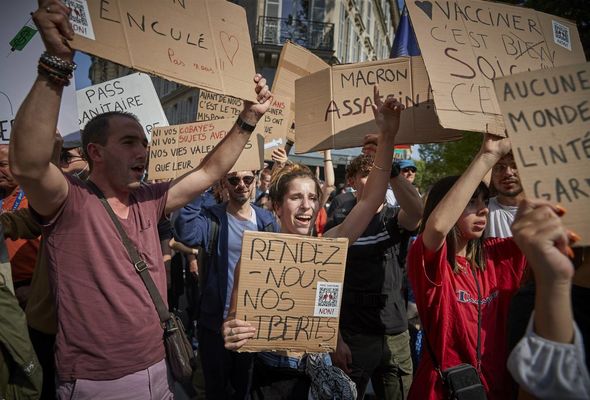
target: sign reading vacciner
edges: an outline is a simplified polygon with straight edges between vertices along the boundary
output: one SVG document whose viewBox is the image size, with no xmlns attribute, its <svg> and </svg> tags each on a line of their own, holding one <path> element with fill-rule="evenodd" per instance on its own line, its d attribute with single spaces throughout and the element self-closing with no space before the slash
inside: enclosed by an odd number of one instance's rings
<svg viewBox="0 0 590 400">
<path fill-rule="evenodd" d="M 201 162 L 225 136 L 235 124 L 235 120 L 225 119 L 201 122 L 158 128 L 153 129 L 152 141 L 149 151 L 149 162 L 148 173 L 149 179 L 172 179 L 182 175 L 196 168 Z M 263 139 L 262 135 L 253 134 L 238 159 L 230 171 L 255 170 L 261 169 L 263 164 Z"/>
<path fill-rule="evenodd" d="M 562 204 L 568 211 L 563 218 L 565 225 L 581 235 L 582 239 L 577 245 L 590 246 L 590 63 L 519 74 L 495 80 L 495 88 L 511 142 L 514 156 L 525 193 L 527 197 L 546 200 L 552 203 Z"/>
<path fill-rule="evenodd" d="M 236 318 L 250 322 L 256 329 L 256 334 L 240 351 L 268 351 L 329 352 L 336 350 L 340 309 L 348 243 L 346 238 L 333 239 L 263 232 L 244 231 L 237 294 Z"/>
<path fill-rule="evenodd" d="M 471 0 L 413 0 L 406 3 L 431 83 L 438 116 L 443 127 L 449 128 L 505 135 L 505 127 L 494 91 L 493 80 L 511 74 L 585 62 L 585 58 L 575 23 L 564 19 L 530 9 L 506 5 L 489 1 Z"/>
<path fill-rule="evenodd" d="M 150 77 L 146 74 L 136 73 L 92 86 L 77 91 L 77 98 L 79 121 L 80 128 L 83 129 L 88 121 L 100 114 L 111 111 L 129 112 L 137 116 L 150 142 L 152 129 L 159 126 L 167 126 L 168 122 Z"/>
<path fill-rule="evenodd" d="M 255 99 L 252 88 L 255 71 L 245 11 L 242 7 L 227 1 L 210 0 L 64 0 L 71 9 L 70 20 L 76 34 L 72 46 L 77 49 L 141 71 L 155 74 L 184 85 L 203 88 L 245 99 Z"/>
</svg>

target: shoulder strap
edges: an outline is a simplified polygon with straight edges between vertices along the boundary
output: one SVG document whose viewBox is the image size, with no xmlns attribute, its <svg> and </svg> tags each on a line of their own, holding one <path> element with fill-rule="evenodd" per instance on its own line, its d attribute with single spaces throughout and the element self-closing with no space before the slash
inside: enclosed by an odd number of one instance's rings
<svg viewBox="0 0 590 400">
<path fill-rule="evenodd" d="M 218 221 L 214 218 L 211 218 L 210 221 L 209 240 L 207 250 L 208 255 L 210 256 L 216 250 L 216 246 L 219 234 L 219 225 Z"/>
<path fill-rule="evenodd" d="M 135 269 L 146 287 L 158 313 L 161 322 L 166 322 L 172 317 L 160 294 L 154 282 L 149 273 L 147 264 L 141 258 L 136 248 L 129 238 L 120 222 L 100 189 L 91 181 L 87 180 L 87 184 L 100 200 L 109 215 L 115 226 L 125 247 Z"/>
</svg>

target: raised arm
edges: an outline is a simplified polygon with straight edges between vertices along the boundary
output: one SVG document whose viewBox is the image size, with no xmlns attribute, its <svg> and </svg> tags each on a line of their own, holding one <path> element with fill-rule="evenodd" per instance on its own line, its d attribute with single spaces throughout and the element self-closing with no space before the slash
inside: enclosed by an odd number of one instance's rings
<svg viewBox="0 0 590 400">
<path fill-rule="evenodd" d="M 407 179 L 400 175 L 390 178 L 390 184 L 396 199 L 400 206 L 400 211 L 398 215 L 399 224 L 407 230 L 414 230 L 418 228 L 423 212 L 423 202 L 416 189 Z"/>
<path fill-rule="evenodd" d="M 29 203 L 41 215 L 47 217 L 54 215 L 65 200 L 68 192 L 67 181 L 57 166 L 51 164 L 59 111 L 65 79 L 61 84 L 59 80 L 51 79 L 46 75 L 40 73 L 20 108 L 15 118 L 11 133 L 10 148 L 10 170 L 27 195 Z M 33 19 L 38 28 L 48 55 L 56 57 L 69 64 L 73 59 L 74 52 L 66 42 L 73 39 L 74 33 L 68 20 L 69 10 L 60 0 L 41 0 L 39 9 L 33 15 Z"/>
<path fill-rule="evenodd" d="M 523 200 L 520 205 L 512 227 L 514 239 L 525 255 L 529 264 L 534 272 L 536 286 L 535 303 L 534 330 L 539 336 L 555 342 L 571 343 L 574 335 L 571 299 L 571 285 L 574 272 L 574 267 L 567 255 L 572 250 L 567 248 L 569 243 L 568 233 L 557 213 L 560 212 L 545 202 Z M 578 235 L 569 234 L 574 237 Z"/>
<path fill-rule="evenodd" d="M 251 131 L 244 129 L 236 123 L 221 142 L 208 154 L 198 167 L 177 178 L 171 183 L 166 204 L 166 214 L 183 206 L 206 190 L 225 175 L 234 165 L 250 137 Z M 272 96 L 264 78 L 258 73 L 254 78 L 255 87 L 258 103 L 244 101 L 244 108 L 239 117 L 242 121 L 254 127 L 270 106 Z"/>
<path fill-rule="evenodd" d="M 343 222 L 325 233 L 324 237 L 346 237 L 352 245 L 362 233 L 384 200 L 390 175 L 393 152 L 394 140 L 399 128 L 400 116 L 404 106 L 392 97 L 381 102 L 378 89 L 375 85 L 374 92 L 374 102 L 373 109 L 379 133 L 379 138 L 373 166 L 369 175 L 360 199 Z"/>
<path fill-rule="evenodd" d="M 324 184 L 322 191 L 322 197 L 320 205 L 323 206 L 325 205 L 330 195 L 335 189 L 335 177 L 333 164 L 331 150 L 324 150 L 324 175 L 325 179 Z"/>
<path fill-rule="evenodd" d="M 432 251 L 437 251 L 443 244 L 448 233 L 454 226 L 469 202 L 472 195 L 486 174 L 500 158 L 510 150 L 510 142 L 508 138 L 503 138 L 490 134 L 486 134 L 480 149 L 467 169 L 437 206 L 428 219 L 423 235 L 423 241 L 426 248 Z"/>
</svg>

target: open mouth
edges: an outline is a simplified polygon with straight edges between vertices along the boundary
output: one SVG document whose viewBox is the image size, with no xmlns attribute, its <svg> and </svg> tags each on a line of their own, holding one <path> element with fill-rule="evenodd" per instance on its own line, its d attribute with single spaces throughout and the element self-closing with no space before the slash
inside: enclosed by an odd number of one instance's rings
<svg viewBox="0 0 590 400">
<path fill-rule="evenodd" d="M 298 221 L 304 223 L 308 223 L 311 221 L 312 217 L 309 215 L 296 215 L 295 218 Z"/>
</svg>

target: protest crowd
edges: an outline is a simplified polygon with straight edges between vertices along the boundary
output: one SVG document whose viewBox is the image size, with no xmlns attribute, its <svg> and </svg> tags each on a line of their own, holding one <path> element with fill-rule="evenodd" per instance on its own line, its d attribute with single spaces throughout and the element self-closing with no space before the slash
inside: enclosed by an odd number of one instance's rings
<svg viewBox="0 0 590 400">
<path fill-rule="evenodd" d="M 76 140 L 64 140 L 57 130 L 63 95 L 76 67 L 71 42 L 76 34 L 69 20 L 71 10 L 60 0 L 41 0 L 32 17 L 45 46 L 34 82 L 13 121 L 9 144 L 0 144 L 0 227 L 5 239 L 0 245 L 0 399 L 475 399 L 590 399 L 590 253 L 581 236 L 564 221 L 570 211 L 553 198 L 533 198 L 524 188 L 513 138 L 484 132 L 481 146 L 461 175 L 444 177 L 420 194 L 415 182 L 419 170 L 413 159 L 393 159 L 393 149 L 410 127 L 402 117 L 413 111 L 397 97 L 384 95 L 382 86 L 372 84 L 368 110 L 373 128 L 362 133 L 362 152 L 347 164 L 345 182 L 336 182 L 331 148 L 323 148 L 323 175 L 291 160 L 292 141 L 274 148 L 252 168 L 236 169 L 274 103 L 268 82 L 260 73 L 248 78 L 250 91 L 223 136 L 199 162 L 186 162 L 184 171 L 167 180 L 149 176 L 157 160 L 143 126 L 138 117 L 128 111 L 107 111 L 90 118 Z M 284 290 L 295 269 L 300 292 Z M 588 101 L 590 76 L 578 75 Z M 579 109 L 587 131 L 590 119 L 587 104 Z M 253 312 L 259 305 L 275 314 L 267 318 Z"/>
</svg>

